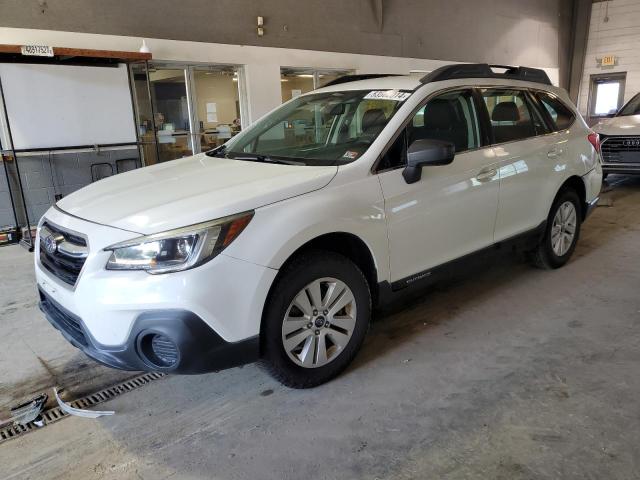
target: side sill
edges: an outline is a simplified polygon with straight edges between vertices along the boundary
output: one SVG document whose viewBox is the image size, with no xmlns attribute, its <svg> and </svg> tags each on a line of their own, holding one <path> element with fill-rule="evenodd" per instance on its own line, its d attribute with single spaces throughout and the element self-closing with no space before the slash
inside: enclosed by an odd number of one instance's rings
<svg viewBox="0 0 640 480">
<path fill-rule="evenodd" d="M 442 278 L 463 273 L 470 262 L 480 260 L 482 255 L 496 249 L 508 248 L 513 250 L 526 251 L 535 248 L 545 233 L 547 224 L 546 219 L 535 228 L 531 230 L 494 244 L 456 259 L 393 282 L 384 281 L 378 283 L 379 298 L 377 306 L 381 307 L 396 300 L 396 296 L 401 292 L 418 290 L 435 283 Z"/>
</svg>

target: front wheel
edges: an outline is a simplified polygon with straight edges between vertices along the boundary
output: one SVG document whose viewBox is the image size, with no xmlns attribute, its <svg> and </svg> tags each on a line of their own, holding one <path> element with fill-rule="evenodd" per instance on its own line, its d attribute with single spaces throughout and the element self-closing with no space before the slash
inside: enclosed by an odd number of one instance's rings
<svg viewBox="0 0 640 480">
<path fill-rule="evenodd" d="M 371 297 L 367 281 L 358 267 L 344 256 L 329 252 L 315 251 L 301 255 L 284 268 L 270 296 L 263 321 L 263 359 L 268 371 L 283 384 L 295 388 L 307 388 L 319 385 L 335 377 L 349 365 L 362 345 L 369 324 L 371 313 Z"/>
<path fill-rule="evenodd" d="M 581 203 L 575 191 L 571 190 L 564 190 L 556 199 L 550 211 L 544 235 L 534 254 L 534 262 L 537 267 L 548 269 L 553 269 L 561 267 L 567 263 L 574 251 L 579 237 L 581 222 Z"/>
</svg>

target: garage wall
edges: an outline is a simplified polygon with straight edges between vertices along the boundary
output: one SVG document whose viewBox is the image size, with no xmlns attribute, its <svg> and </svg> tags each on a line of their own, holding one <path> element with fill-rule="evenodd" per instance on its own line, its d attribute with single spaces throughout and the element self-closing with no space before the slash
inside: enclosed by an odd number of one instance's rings
<svg viewBox="0 0 640 480">
<path fill-rule="evenodd" d="M 583 116 L 587 114 L 590 76 L 596 74 L 619 72 L 626 72 L 625 102 L 640 91 L 640 0 L 616 0 L 608 2 L 593 3 L 584 68 L 582 79 L 578 107 Z M 614 55 L 618 58 L 616 67 L 600 67 L 597 61 L 605 55 Z"/>
<path fill-rule="evenodd" d="M 2 160 L 0 160 L 0 227 L 9 226 L 13 226 L 15 223 L 10 194 L 9 187 Z"/>
<path fill-rule="evenodd" d="M 243 120 L 250 123 L 281 104 L 282 98 L 280 75 L 280 66 L 289 66 L 354 70 L 358 73 L 395 73 L 406 74 L 412 70 L 430 71 L 451 61 L 398 57 L 393 57 L 317 51 L 182 41 L 149 38 L 145 41 L 151 50 L 155 60 L 203 63 L 235 64 L 244 67 L 241 79 L 247 98 L 247 116 Z M 13 44 L 41 44 L 62 47 L 114 50 L 137 51 L 142 43 L 142 38 L 135 37 L 10 28 L 0 28 L 0 43 Z M 559 66 L 552 64 L 528 64 L 545 69 L 554 83 L 558 85 L 559 75 Z"/>
<path fill-rule="evenodd" d="M 561 68 L 563 80 L 570 53 L 570 32 L 574 0 L 245 0 L 108 0 L 2 0 L 0 4 L 0 26 L 80 32 L 242 45 L 247 45 L 453 61 L 504 63 Z M 256 33 L 256 18 L 259 14 L 265 18 L 265 35 L 259 38 Z"/>
<path fill-rule="evenodd" d="M 91 183 L 92 179 L 92 165 L 98 163 L 106 163 L 112 166 L 102 165 L 93 170 L 96 176 L 109 174 L 112 168 L 114 173 L 117 171 L 116 161 L 122 159 L 132 159 L 121 163 L 121 168 L 130 169 L 140 160 L 137 148 L 97 152 L 61 153 L 52 154 L 50 159 L 49 154 L 26 155 L 20 155 L 18 160 L 27 213 L 32 224 L 36 224 L 40 218 L 55 201 L 55 194 L 67 195 Z"/>
</svg>

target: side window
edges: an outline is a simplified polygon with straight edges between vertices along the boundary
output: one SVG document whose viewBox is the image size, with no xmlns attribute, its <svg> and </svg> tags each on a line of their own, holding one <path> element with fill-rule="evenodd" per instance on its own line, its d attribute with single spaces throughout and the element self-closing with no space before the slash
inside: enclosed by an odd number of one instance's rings
<svg viewBox="0 0 640 480">
<path fill-rule="evenodd" d="M 432 139 L 448 141 L 454 144 L 457 153 L 480 147 L 480 139 L 478 123 L 472 94 L 470 90 L 465 90 L 445 93 L 429 100 L 416 114 L 407 126 L 407 144 L 410 145 L 418 139 Z"/>
<path fill-rule="evenodd" d="M 538 92 L 535 94 L 551 117 L 555 126 L 554 131 L 566 129 L 573 123 L 575 116 L 573 112 L 561 101 L 556 97 L 546 92 Z"/>
<path fill-rule="evenodd" d="M 546 128 L 540 115 L 529 102 L 525 91 L 509 89 L 486 89 L 481 92 L 489 114 L 492 131 L 495 143 L 502 143 L 529 138 L 546 132 Z"/>
<path fill-rule="evenodd" d="M 476 110 L 471 90 L 464 90 L 445 93 L 430 100 L 417 112 L 385 154 L 378 167 L 378 171 L 393 168 L 406 164 L 406 154 L 408 146 L 418 139 L 432 139 L 448 141 L 454 144 L 457 153 L 480 147 L 480 136 Z"/>
</svg>

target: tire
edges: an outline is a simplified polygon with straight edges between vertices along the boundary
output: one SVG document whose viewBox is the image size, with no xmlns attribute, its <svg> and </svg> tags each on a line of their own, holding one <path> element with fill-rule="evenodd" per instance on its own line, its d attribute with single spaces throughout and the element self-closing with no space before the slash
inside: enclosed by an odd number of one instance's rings
<svg viewBox="0 0 640 480">
<path fill-rule="evenodd" d="M 574 252 L 580 233 L 582 214 L 582 206 L 578 195 L 574 190 L 568 189 L 559 193 L 553 204 L 548 217 L 544 235 L 534 252 L 533 259 L 535 266 L 545 269 L 554 269 L 559 268 L 566 264 Z M 569 242 L 570 227 L 573 223 L 573 233 Z M 562 219 L 569 216 L 569 221 L 563 223 Z M 557 243 L 559 234 L 561 245 Z M 572 216 L 576 217 L 572 223 Z M 558 212 L 562 208 L 564 212 Z"/>
<path fill-rule="evenodd" d="M 262 363 L 270 374 L 281 383 L 292 388 L 310 388 L 326 382 L 340 374 L 351 362 L 361 347 L 367 332 L 371 316 L 371 296 L 367 280 L 359 268 L 344 256 L 330 252 L 314 250 L 306 252 L 296 258 L 283 269 L 270 294 L 263 318 L 262 332 Z M 319 297 L 322 301 L 312 300 Z"/>
</svg>

